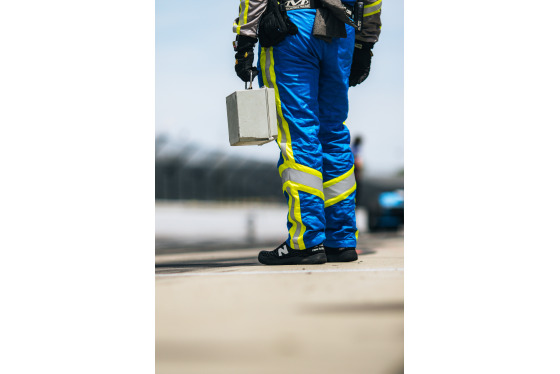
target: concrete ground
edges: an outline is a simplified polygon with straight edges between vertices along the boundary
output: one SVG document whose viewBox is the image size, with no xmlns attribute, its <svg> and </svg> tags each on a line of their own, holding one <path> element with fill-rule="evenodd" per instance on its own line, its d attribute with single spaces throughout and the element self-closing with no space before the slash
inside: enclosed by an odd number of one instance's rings
<svg viewBox="0 0 560 374">
<path fill-rule="evenodd" d="M 262 266 L 256 260 L 259 248 L 222 249 L 218 247 L 200 248 L 189 246 L 156 250 L 156 343 L 156 373 L 361 373 L 394 374 L 403 372 L 404 267 L 403 252 L 403 232 L 388 234 L 371 234 L 361 231 L 358 248 L 360 255 L 358 262 L 299 266 Z"/>
</svg>

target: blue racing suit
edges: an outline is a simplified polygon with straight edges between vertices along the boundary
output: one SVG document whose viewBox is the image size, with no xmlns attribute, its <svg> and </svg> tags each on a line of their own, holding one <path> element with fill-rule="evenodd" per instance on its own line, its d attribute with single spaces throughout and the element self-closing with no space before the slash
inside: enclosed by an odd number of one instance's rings
<svg viewBox="0 0 560 374">
<path fill-rule="evenodd" d="M 289 35 L 281 43 L 269 48 L 259 47 L 259 60 L 257 66 L 259 73 L 259 85 L 274 88 L 278 121 L 278 135 L 277 142 L 280 149 L 278 168 L 282 181 L 282 188 L 288 204 L 287 224 L 288 232 L 287 245 L 294 249 L 305 249 L 322 243 L 329 247 L 356 247 L 358 233 L 355 216 L 355 200 L 356 182 L 354 174 L 354 160 L 350 145 L 350 133 L 345 124 L 348 113 L 348 84 L 354 48 L 355 32 L 351 26 L 346 25 L 347 38 L 334 38 L 330 43 L 314 37 L 312 33 L 316 10 L 312 9 L 288 10 L 289 19 L 298 27 L 297 35 Z M 251 9 L 243 8 L 243 2 L 247 8 L 249 1 L 241 0 L 240 17 L 233 26 L 239 35 L 242 25 L 254 22 L 250 15 L 261 3 Z"/>
</svg>

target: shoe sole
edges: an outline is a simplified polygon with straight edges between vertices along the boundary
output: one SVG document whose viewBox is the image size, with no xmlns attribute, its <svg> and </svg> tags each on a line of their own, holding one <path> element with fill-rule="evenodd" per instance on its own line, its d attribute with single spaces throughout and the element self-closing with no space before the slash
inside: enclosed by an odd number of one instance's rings
<svg viewBox="0 0 560 374">
<path fill-rule="evenodd" d="M 289 265 L 312 264 L 323 264 L 327 262 L 327 256 L 323 253 L 318 253 L 313 255 L 304 257 L 294 257 L 282 259 L 277 259 L 268 257 L 262 258 L 259 254 L 258 261 L 261 263 L 267 265 Z"/>
<path fill-rule="evenodd" d="M 327 260 L 327 262 L 350 262 L 355 261 L 358 259 L 358 255 L 356 251 L 354 250 L 349 250 L 345 251 L 333 254 L 326 254 Z"/>
</svg>

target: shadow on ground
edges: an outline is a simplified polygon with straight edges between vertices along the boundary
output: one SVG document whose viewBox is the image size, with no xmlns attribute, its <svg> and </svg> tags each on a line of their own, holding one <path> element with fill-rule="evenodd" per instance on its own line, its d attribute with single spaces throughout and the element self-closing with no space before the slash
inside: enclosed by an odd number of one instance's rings
<svg viewBox="0 0 560 374">
<path fill-rule="evenodd" d="M 306 313 L 321 314 L 331 314 L 364 313 L 380 313 L 378 312 L 400 313 L 404 312 L 404 302 L 378 303 L 368 302 L 370 303 L 357 303 L 335 304 L 325 304 L 308 306 L 304 307 L 302 311 Z"/>
<path fill-rule="evenodd" d="M 246 266 L 255 266 L 260 265 L 257 260 L 257 256 L 244 257 L 240 257 L 233 259 L 194 260 L 192 261 L 174 261 L 155 264 L 156 274 L 166 274 L 181 273 L 193 271 L 198 271 L 206 269 L 226 268 Z"/>
<path fill-rule="evenodd" d="M 226 242 L 222 240 L 218 241 L 204 241 L 184 240 L 172 238 L 156 237 L 155 240 L 155 255 L 166 254 L 193 253 L 200 252 L 207 252 L 229 250 L 259 249 L 272 249 L 277 247 L 282 240 L 274 241 L 249 242 L 245 241 L 231 242 Z"/>
</svg>

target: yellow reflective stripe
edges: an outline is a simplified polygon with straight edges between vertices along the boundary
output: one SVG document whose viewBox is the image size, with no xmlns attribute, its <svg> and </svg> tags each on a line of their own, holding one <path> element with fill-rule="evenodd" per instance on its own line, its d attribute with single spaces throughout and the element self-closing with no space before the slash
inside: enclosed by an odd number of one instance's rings
<svg viewBox="0 0 560 374">
<path fill-rule="evenodd" d="M 284 183 L 282 187 L 283 191 L 287 190 L 289 188 L 292 190 L 299 191 L 303 191 L 316 196 L 319 197 L 324 200 L 324 195 L 323 191 L 316 189 L 312 187 L 291 181 L 288 181 Z"/>
<path fill-rule="evenodd" d="M 262 48 L 261 57 L 264 61 L 261 60 L 261 69 L 264 65 L 263 76 L 266 76 L 267 87 L 274 89 L 275 95 L 276 108 L 277 110 L 279 134 L 276 140 L 279 147 L 281 149 L 284 160 L 289 161 L 294 161 L 293 151 L 291 143 L 291 137 L 288 124 L 284 117 L 282 110 L 282 106 L 276 81 L 276 77 L 274 67 L 275 64 L 273 54 L 273 47 Z"/>
<path fill-rule="evenodd" d="M 239 22 L 237 26 L 237 34 L 240 34 L 240 30 L 241 26 L 247 23 L 248 12 L 249 6 L 249 1 L 251 0 L 244 0 L 246 1 L 241 0 L 240 9 Z M 243 4 L 244 6 L 241 5 Z"/>
<path fill-rule="evenodd" d="M 288 201 L 289 209 L 288 218 L 292 225 L 289 231 L 289 237 L 290 247 L 294 249 L 305 249 L 305 245 L 303 241 L 303 235 L 306 231 L 306 227 L 303 223 L 301 212 L 300 200 L 297 186 L 293 186 L 289 181 L 286 187 L 288 195 L 289 196 Z"/>
<path fill-rule="evenodd" d="M 288 201 L 289 209 L 288 218 L 292 225 L 289 231 L 289 244 L 292 249 L 306 249 L 303 239 L 306 228 L 303 222 L 301 211 L 299 192 L 302 191 L 318 197 L 324 200 L 324 195 L 323 191 L 313 187 L 296 182 L 292 180 L 288 180 L 282 184 L 282 190 L 288 194 Z M 287 164 L 282 164 L 279 169 L 282 176 L 282 171 L 287 169 Z M 299 165 L 305 168 L 311 170 L 320 175 L 322 174 L 313 169 Z"/>
<path fill-rule="evenodd" d="M 359 232 L 359 230 L 356 230 L 355 237 L 356 235 L 356 240 L 358 240 Z"/>
<path fill-rule="evenodd" d="M 293 197 L 291 193 L 288 193 L 288 219 L 290 223 L 291 221 L 291 227 L 289 231 L 289 235 L 290 241 L 289 239 L 289 244 L 291 248 L 295 248 L 295 244 L 293 240 L 295 233 L 298 224 L 295 219 L 295 212 L 293 200 Z"/>
<path fill-rule="evenodd" d="M 301 210 L 299 194 L 297 194 L 296 204 L 295 209 L 296 220 L 300 223 L 300 230 L 297 234 L 297 243 L 298 243 L 297 247 L 293 247 L 301 250 L 306 249 L 305 244 L 303 240 L 304 234 L 306 230 L 306 226 L 303 224 L 303 220 L 301 214 Z M 293 243 L 293 238 L 292 241 Z"/>
<path fill-rule="evenodd" d="M 348 171 L 340 176 L 323 183 L 323 188 L 327 188 L 333 185 L 350 176 L 354 171 L 354 166 L 352 166 L 352 168 Z"/>
<path fill-rule="evenodd" d="M 275 86 L 272 81 L 271 68 L 271 62 L 272 58 L 267 57 L 272 55 L 272 47 L 267 48 L 261 48 L 261 69 L 264 85 L 275 90 L 275 104 L 277 99 L 277 91 Z M 279 145 L 283 143 L 285 138 L 284 129 L 278 124 L 282 123 L 281 114 L 277 109 L 277 121 L 278 131 L 277 142 Z M 283 149 L 281 145 L 280 147 L 283 159 L 286 160 L 286 154 L 285 149 Z"/>
<path fill-rule="evenodd" d="M 309 167 L 297 163 L 293 161 L 286 161 L 281 165 L 279 166 L 278 171 L 279 169 L 279 174 L 282 175 L 282 173 L 285 169 L 290 168 L 304 172 L 315 176 L 322 179 L 322 173 L 319 171 Z"/>
<path fill-rule="evenodd" d="M 335 204 L 343 200 L 351 194 L 356 188 L 356 184 L 354 184 L 353 187 L 348 190 L 342 194 L 335 197 L 331 199 L 325 201 L 325 208 L 326 208 Z"/>
<path fill-rule="evenodd" d="M 243 17 L 243 23 L 244 25 L 247 24 L 248 12 L 249 8 L 249 4 L 250 0 L 245 0 L 245 7 Z"/>
<path fill-rule="evenodd" d="M 363 17 L 371 16 L 380 12 L 381 10 L 382 9 L 378 9 L 378 10 L 371 13 L 365 14 L 364 13 Z"/>
<path fill-rule="evenodd" d="M 363 17 L 371 16 L 371 15 L 381 12 L 382 0 L 379 0 L 371 4 L 364 6 L 364 12 Z"/>
<path fill-rule="evenodd" d="M 288 199 L 289 211 L 288 218 L 292 225 L 289 231 L 290 245 L 293 249 L 306 249 L 306 247 L 303 238 L 306 231 L 306 227 L 303 222 L 301 211 L 299 192 L 300 191 L 306 192 L 319 197 L 324 200 L 324 196 L 322 192 L 314 188 L 290 181 L 283 184 L 283 191 L 287 192 L 289 197 Z"/>
<path fill-rule="evenodd" d="M 285 144 L 286 153 L 287 161 L 294 161 L 293 152 L 291 142 L 291 137 L 288 124 L 283 115 L 279 91 L 276 84 L 276 77 L 274 69 L 273 47 L 271 47 L 271 58 L 270 73 L 273 86 L 274 86 L 276 102 L 277 112 L 279 113 L 283 130 L 285 135 L 285 139 L 283 139 L 281 144 L 279 139 L 277 139 L 278 145 Z"/>
<path fill-rule="evenodd" d="M 364 9 L 372 7 L 378 5 L 382 3 L 382 0 L 379 0 L 371 4 L 369 4 L 364 6 Z"/>
</svg>

